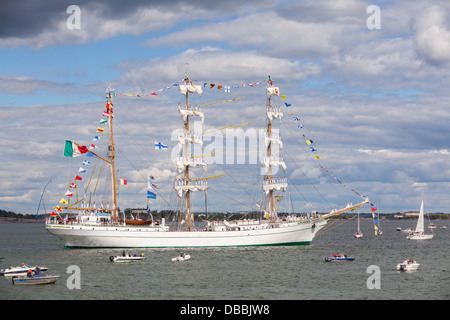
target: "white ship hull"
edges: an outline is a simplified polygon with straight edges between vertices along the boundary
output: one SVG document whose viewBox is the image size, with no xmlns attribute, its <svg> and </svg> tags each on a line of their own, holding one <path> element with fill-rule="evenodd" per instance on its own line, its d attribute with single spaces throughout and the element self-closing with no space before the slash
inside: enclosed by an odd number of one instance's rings
<svg viewBox="0 0 450 320">
<path fill-rule="evenodd" d="M 66 247 L 78 247 L 138 248 L 156 248 L 209 247 L 251 246 L 280 245 L 305 245 L 310 244 L 315 235 L 328 221 L 317 220 L 316 221 L 280 223 L 279 227 L 249 230 L 231 231 L 168 231 L 163 228 L 159 227 L 103 226 L 68 225 L 62 224 L 46 224 L 46 229 L 52 234 L 64 241 Z"/>
</svg>

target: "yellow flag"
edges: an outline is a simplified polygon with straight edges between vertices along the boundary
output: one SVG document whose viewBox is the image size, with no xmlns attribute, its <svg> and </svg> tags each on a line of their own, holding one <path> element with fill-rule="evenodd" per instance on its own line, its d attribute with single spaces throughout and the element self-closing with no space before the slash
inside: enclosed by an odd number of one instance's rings
<svg viewBox="0 0 450 320">
<path fill-rule="evenodd" d="M 315 159 L 321 159 L 321 157 L 316 155 L 315 154 Z"/>
<path fill-rule="evenodd" d="M 280 95 L 281 99 L 283 99 L 283 100 L 287 98 L 286 95 Z"/>
<path fill-rule="evenodd" d="M 68 200 L 67 202 L 63 197 L 60 202 L 60 203 L 67 204 L 68 204 Z"/>
</svg>

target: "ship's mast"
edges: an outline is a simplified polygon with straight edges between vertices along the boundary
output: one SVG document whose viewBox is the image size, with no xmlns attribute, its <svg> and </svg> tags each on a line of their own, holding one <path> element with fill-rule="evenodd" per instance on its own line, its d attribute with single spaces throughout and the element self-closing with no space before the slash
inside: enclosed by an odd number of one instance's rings
<svg viewBox="0 0 450 320">
<path fill-rule="evenodd" d="M 275 176 L 273 170 L 273 166 L 282 166 L 285 171 L 286 167 L 281 156 L 275 154 L 272 148 L 273 143 L 279 144 L 282 149 L 281 136 L 273 130 L 272 123 L 273 118 L 277 118 L 282 119 L 283 115 L 279 107 L 272 106 L 272 102 L 271 99 L 272 95 L 279 95 L 279 91 L 278 87 L 274 87 L 270 76 L 268 76 L 266 92 L 267 100 L 266 112 L 268 123 L 265 139 L 265 143 L 267 147 L 265 161 L 266 173 L 263 185 L 264 193 L 267 198 L 268 204 L 268 208 L 269 220 L 274 221 L 277 216 L 277 211 L 274 199 L 274 191 L 282 189 L 285 192 L 287 185 L 287 177 L 280 178 Z"/>
<path fill-rule="evenodd" d="M 197 191 L 205 191 L 209 187 L 205 179 L 196 179 L 192 180 L 191 176 L 190 167 L 194 167 L 200 164 L 206 171 L 206 164 L 203 159 L 203 157 L 194 157 L 191 153 L 193 151 L 191 147 L 192 143 L 197 143 L 203 145 L 202 135 L 195 132 L 190 132 L 190 117 L 198 116 L 203 120 L 204 118 L 199 106 L 189 106 L 189 92 L 192 93 L 197 92 L 201 97 L 202 91 L 201 86 L 195 86 L 189 78 L 187 72 L 186 73 L 184 83 L 179 85 L 179 89 L 182 94 L 185 95 L 185 106 L 179 106 L 178 110 L 184 121 L 184 130 L 178 135 L 178 144 L 180 147 L 180 153 L 176 160 L 174 158 L 174 161 L 180 173 L 183 172 L 181 178 L 177 178 L 175 181 L 174 188 L 181 199 L 185 194 L 185 201 L 186 209 L 185 213 L 187 221 L 186 228 L 189 232 L 193 228 L 192 223 L 192 219 L 193 215 L 191 205 L 191 193 Z"/>
<path fill-rule="evenodd" d="M 187 224 L 187 228 L 189 232 L 191 229 L 191 206 L 190 195 L 190 191 L 189 188 L 186 192 L 186 208 Z M 184 177 L 186 182 L 189 182 L 189 164 L 185 164 L 185 171 L 184 169 L 185 174 Z M 187 115 L 184 127 L 186 133 L 189 133 L 189 115 Z M 189 148 L 189 144 L 185 142 L 185 151 L 184 153 L 185 157 L 189 157 L 190 159 Z M 187 89 L 186 94 L 185 101 L 185 105 L 186 109 L 189 109 L 189 102 L 188 100 L 189 92 Z M 185 79 L 185 85 L 188 86 L 189 84 L 189 78 L 186 72 Z"/>
<path fill-rule="evenodd" d="M 270 218 L 272 221 L 275 217 L 274 198 L 273 192 L 273 189 L 270 189 L 269 194 L 269 208 Z M 272 133 L 272 123 L 269 119 L 268 124 L 267 131 L 267 135 L 270 137 Z M 271 149 L 272 143 L 269 143 L 267 147 L 267 155 L 270 159 L 272 155 Z M 268 176 L 271 182 L 273 177 L 272 174 L 272 166 L 270 163 L 268 170 L 269 170 L 268 175 Z M 271 96 L 267 96 L 267 105 L 270 110 L 271 108 Z M 268 83 L 268 87 L 272 85 L 269 77 L 267 81 Z"/>
<path fill-rule="evenodd" d="M 108 155 L 111 172 L 112 195 L 113 199 L 112 200 L 113 204 L 112 213 L 112 218 L 116 220 L 118 218 L 117 195 L 116 177 L 115 164 L 115 150 L 114 145 L 113 134 L 112 117 L 113 119 L 112 110 L 112 102 L 111 100 L 112 90 L 107 90 L 107 99 L 109 107 L 109 114 L 108 121 L 110 132 L 110 144 L 108 147 Z"/>
</svg>

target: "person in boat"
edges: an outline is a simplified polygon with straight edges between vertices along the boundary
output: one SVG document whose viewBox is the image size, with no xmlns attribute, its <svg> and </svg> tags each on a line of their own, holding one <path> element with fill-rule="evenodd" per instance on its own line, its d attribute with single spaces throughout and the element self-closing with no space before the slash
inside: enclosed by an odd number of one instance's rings
<svg viewBox="0 0 450 320">
<path fill-rule="evenodd" d="M 409 263 L 412 263 L 410 264 L 414 263 L 414 261 L 412 257 L 409 259 Z"/>
<path fill-rule="evenodd" d="M 184 258 L 185 257 L 185 253 L 183 252 L 181 252 L 180 257 Z"/>
<path fill-rule="evenodd" d="M 27 273 L 27 277 L 33 277 L 33 273 L 31 269 L 29 269 Z"/>
<path fill-rule="evenodd" d="M 34 272 L 35 276 L 41 276 L 42 274 L 41 270 L 36 264 L 35 269 L 35 274 Z"/>
</svg>

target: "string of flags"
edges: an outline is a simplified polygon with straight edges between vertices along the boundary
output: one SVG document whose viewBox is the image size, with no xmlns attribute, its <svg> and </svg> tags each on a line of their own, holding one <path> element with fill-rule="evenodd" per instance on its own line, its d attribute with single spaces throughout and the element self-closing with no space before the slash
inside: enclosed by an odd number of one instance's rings
<svg viewBox="0 0 450 320">
<path fill-rule="evenodd" d="M 249 86 L 249 87 L 253 87 L 261 84 L 265 81 L 257 81 L 255 82 L 251 82 L 243 84 L 235 85 L 227 85 L 205 82 L 202 84 L 198 84 L 198 86 L 202 86 L 203 88 L 207 88 L 211 89 L 215 88 L 222 91 L 226 93 L 230 93 L 232 89 L 237 89 Z M 166 91 L 179 86 L 178 82 L 160 89 L 148 94 L 138 93 L 140 94 L 124 93 L 113 93 L 113 96 L 119 95 L 122 96 L 147 97 L 156 96 L 162 92 Z"/>
<path fill-rule="evenodd" d="M 374 230 L 375 236 L 379 235 L 383 234 L 382 233 L 379 226 L 379 221 L 378 214 L 375 213 L 376 209 L 373 203 L 371 203 L 371 207 L 372 215 L 374 226 Z"/>
<path fill-rule="evenodd" d="M 292 110 L 292 104 L 288 103 L 289 102 L 284 102 L 285 107 L 288 108 L 288 111 L 298 129 L 303 129 L 306 127 L 301 123 L 301 119 L 295 115 Z M 365 197 L 355 190 L 345 184 L 318 162 L 319 167 L 328 174 L 340 184 L 347 188 L 359 196 L 365 199 Z M 317 148 L 313 146 L 314 142 L 313 140 L 308 138 L 303 132 L 301 134 L 309 148 L 311 152 L 315 153 L 317 150 Z M 287 99 L 287 95 L 279 95 L 283 101 Z M 371 204 L 372 212 L 373 216 L 375 210 L 377 210 L 374 206 L 374 204 Z M 319 160 L 321 159 L 321 156 L 314 154 L 314 159 Z M 375 227 L 378 228 L 374 231 L 379 233 L 379 227 L 377 227 L 375 221 L 379 221 L 374 218 Z"/>
<path fill-rule="evenodd" d="M 104 132 L 104 128 L 99 126 L 98 125 L 96 132 L 89 147 L 89 149 L 85 146 L 80 145 L 75 142 L 68 140 L 65 141 L 64 156 L 73 157 L 77 157 L 85 154 L 86 157 L 92 157 L 95 155 L 89 150 L 98 149 L 97 141 L 101 139 L 101 135 L 98 134 Z M 69 189 L 77 188 L 77 181 L 83 181 L 83 174 L 86 173 L 86 167 L 92 163 L 88 159 L 84 159 L 77 173 L 71 182 L 68 189 L 63 196 L 72 197 L 74 193 Z M 113 104 L 108 102 L 107 100 L 106 105 L 99 122 L 99 125 L 104 125 L 102 124 L 108 123 L 109 118 L 113 118 Z M 127 185 L 127 182 L 125 178 L 119 178 L 119 183 L 122 185 Z M 63 197 L 59 203 L 61 204 L 68 205 L 70 202 Z M 65 207 L 58 206 L 54 207 L 55 211 L 61 212 Z M 51 213 L 55 216 L 54 212 Z"/>
</svg>

